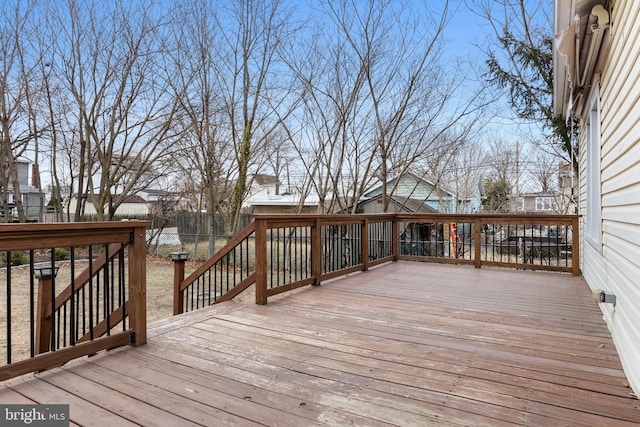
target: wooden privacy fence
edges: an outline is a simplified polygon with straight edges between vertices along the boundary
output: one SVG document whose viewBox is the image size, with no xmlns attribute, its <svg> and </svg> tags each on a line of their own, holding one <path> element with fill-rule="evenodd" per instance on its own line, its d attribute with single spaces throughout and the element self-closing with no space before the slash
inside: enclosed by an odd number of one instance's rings
<svg viewBox="0 0 640 427">
<path fill-rule="evenodd" d="M 579 275 L 578 216 L 551 215 L 447 214 L 397 214 L 368 215 L 260 215 L 254 217 L 254 222 L 185 280 L 183 264 L 176 262 L 174 314 L 196 309 L 234 297 L 254 285 L 256 304 L 266 304 L 268 297 L 306 285 L 318 285 L 325 280 L 358 271 L 366 271 L 369 267 L 385 262 L 401 260 L 420 261 L 488 266 L 567 272 Z"/>
<path fill-rule="evenodd" d="M 0 367 L 0 380 L 61 365 L 72 359 L 107 349 L 129 344 L 139 345 L 146 343 L 146 257 L 145 232 L 148 222 L 120 222 L 41 224 L 0 224 L 0 252 L 2 269 L 0 275 L 6 285 L 1 293 L 0 303 L 3 307 L 0 317 L 0 351 L 4 350 L 3 358 L 6 364 Z"/>
</svg>

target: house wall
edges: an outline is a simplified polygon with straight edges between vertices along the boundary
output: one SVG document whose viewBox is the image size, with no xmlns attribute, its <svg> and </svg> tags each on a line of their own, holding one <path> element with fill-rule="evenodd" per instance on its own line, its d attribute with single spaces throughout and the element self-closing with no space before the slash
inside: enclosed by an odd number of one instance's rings
<svg viewBox="0 0 640 427">
<path fill-rule="evenodd" d="M 581 266 L 585 278 L 591 289 L 601 289 L 613 292 L 617 298 L 617 304 L 599 304 L 611 331 L 625 371 L 636 394 L 640 394 L 640 193 L 640 1 L 617 1 L 613 9 L 610 50 L 600 77 L 601 147 L 601 203 L 602 225 L 601 244 L 593 245 L 590 240 L 584 238 L 584 227 L 588 201 L 586 197 L 586 156 L 580 157 L 580 212 L 583 216 L 581 238 Z M 586 121 L 581 119 L 580 129 L 579 152 L 586 153 Z"/>
<path fill-rule="evenodd" d="M 268 205 L 254 205 L 252 208 L 252 214 L 293 214 L 318 214 L 318 206 L 304 206 L 300 212 L 298 212 L 298 206 L 290 206 Z"/>
<path fill-rule="evenodd" d="M 29 163 L 25 162 L 18 161 L 16 165 L 17 175 L 18 179 L 18 183 L 22 185 L 28 185 L 29 183 Z"/>
<path fill-rule="evenodd" d="M 384 213 L 382 200 L 383 199 L 380 198 L 360 203 L 360 208 L 362 209 L 362 213 L 367 214 L 377 214 Z M 396 203 L 390 202 L 386 213 L 411 212 L 407 209 L 401 209 Z"/>
<path fill-rule="evenodd" d="M 253 184 L 248 193 L 247 198 L 252 196 L 256 197 L 265 198 L 276 195 L 276 185 L 270 185 L 260 186 L 256 184 Z"/>
<path fill-rule="evenodd" d="M 441 212 L 453 212 L 455 208 L 453 198 L 444 194 L 440 195 L 429 183 L 423 180 L 418 180 L 412 175 L 406 174 L 401 176 L 393 195 L 398 197 L 409 198 L 420 200 L 424 200 L 426 204 Z M 382 188 L 380 187 L 366 194 L 367 197 L 374 197 L 382 194 Z M 388 183 L 387 192 L 391 191 L 395 184 L 395 179 Z"/>
<path fill-rule="evenodd" d="M 146 218 L 149 214 L 149 210 L 146 204 L 142 203 L 122 203 L 116 211 L 116 215 L 121 216 L 128 216 L 132 218 Z M 95 215 L 97 212 L 93 204 L 88 202 L 85 206 L 85 215 Z M 72 198 L 69 203 L 69 212 L 73 213 L 75 211 L 77 200 L 74 198 Z"/>
<path fill-rule="evenodd" d="M 360 208 L 362 209 L 362 213 L 367 214 L 377 214 L 383 212 L 382 206 L 383 206 L 381 199 L 377 199 L 371 201 L 365 202 L 360 204 Z M 389 208 L 389 212 L 395 212 L 394 208 L 396 208 L 395 204 L 390 204 Z"/>
</svg>

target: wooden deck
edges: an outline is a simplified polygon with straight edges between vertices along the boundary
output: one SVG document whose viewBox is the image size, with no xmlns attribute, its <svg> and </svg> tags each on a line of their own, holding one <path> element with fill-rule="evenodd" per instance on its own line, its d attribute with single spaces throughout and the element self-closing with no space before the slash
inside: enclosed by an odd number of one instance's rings
<svg viewBox="0 0 640 427">
<path fill-rule="evenodd" d="M 68 364 L 64 367 L 11 381 L 0 387 L 0 403 L 69 403 L 72 424 L 101 426 L 266 425 L 298 426 L 317 425 L 351 426 L 500 425 L 639 425 L 640 401 L 631 394 L 608 331 L 583 279 L 563 274 L 488 269 L 407 262 L 398 262 L 272 299 L 267 307 L 230 302 L 150 324 L 146 346 L 126 347 Z"/>
</svg>

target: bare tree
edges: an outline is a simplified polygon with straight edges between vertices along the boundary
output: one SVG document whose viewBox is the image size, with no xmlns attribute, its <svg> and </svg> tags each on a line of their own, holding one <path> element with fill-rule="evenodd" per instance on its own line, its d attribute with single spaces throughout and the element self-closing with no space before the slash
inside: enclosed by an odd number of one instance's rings
<svg viewBox="0 0 640 427">
<path fill-rule="evenodd" d="M 243 0 L 233 4 L 228 8 L 220 9 L 218 16 L 218 25 L 223 29 L 221 43 L 217 45 L 215 71 L 218 87 L 217 94 L 224 100 L 224 109 L 229 125 L 229 132 L 226 136 L 232 142 L 235 154 L 235 181 L 229 209 L 230 222 L 229 227 L 230 232 L 237 232 L 240 210 L 248 188 L 247 183 L 249 171 L 258 154 L 269 136 L 289 114 L 291 108 L 287 105 L 290 89 L 286 76 L 278 72 L 279 54 L 285 40 L 290 34 L 289 13 L 281 1 L 253 0 Z"/>
<path fill-rule="evenodd" d="M 25 35 L 28 31 L 30 5 L 26 3 L 19 3 L 3 2 L 0 8 L 0 56 L 1 60 L 0 77 L 0 198 L 2 215 L 1 221 L 11 221 L 12 211 L 8 197 L 12 195 L 17 213 L 19 222 L 25 222 L 27 218 L 22 201 L 22 195 L 18 173 L 17 165 L 20 158 L 26 151 L 33 137 L 31 124 L 29 115 L 24 113 L 27 109 L 26 100 L 32 81 L 31 66 L 26 64 L 24 56 L 25 50 Z"/>
<path fill-rule="evenodd" d="M 75 125 L 73 131 L 77 132 L 80 149 L 79 156 L 80 162 L 76 190 L 79 198 L 88 193 L 94 195 L 93 202 L 99 219 L 111 219 L 119 205 L 129 196 L 147 187 L 155 178 L 152 167 L 169 151 L 170 143 L 176 136 L 171 125 L 177 108 L 168 90 L 168 82 L 174 77 L 159 63 L 163 53 L 161 26 L 162 20 L 149 4 L 127 6 L 121 3 L 105 3 L 100 7 L 70 0 L 67 5 L 68 16 L 58 15 L 58 23 L 63 30 L 57 42 L 70 48 L 59 50 L 59 73 L 72 97 L 75 105 Z M 80 208 L 76 213 L 76 220 L 80 212 Z"/>
<path fill-rule="evenodd" d="M 487 143 L 489 153 L 486 164 L 487 167 L 483 182 L 485 197 L 483 201 L 483 205 L 486 210 L 498 212 L 509 212 L 509 200 L 514 190 L 516 194 L 519 194 L 519 182 L 520 168 L 519 152 L 517 147 L 504 141 L 500 136 L 493 136 Z"/>
<path fill-rule="evenodd" d="M 494 87 L 504 90 L 510 106 L 519 118 L 539 127 L 548 137 L 543 140 L 536 138 L 531 142 L 538 142 L 541 148 L 573 164 L 574 170 L 577 171 L 577 147 L 573 143 L 571 123 L 554 114 L 552 102 L 553 82 L 552 50 L 553 44 L 551 2 L 537 0 L 533 1 L 515 0 L 469 0 L 472 10 L 485 20 L 493 32 L 493 40 L 483 48 L 487 56 L 487 77 Z"/>
<path fill-rule="evenodd" d="M 537 151 L 533 157 L 532 162 L 528 171 L 535 180 L 541 192 L 557 191 L 558 187 L 558 161 L 557 157 L 549 155 L 549 154 L 542 151 Z"/>
<path fill-rule="evenodd" d="M 454 193 L 457 199 L 455 205 L 451 207 L 455 213 L 470 213 L 479 207 L 472 203 L 477 197 L 479 193 L 479 186 L 486 171 L 487 154 L 482 144 L 477 140 L 469 140 L 457 145 L 457 149 L 453 150 L 454 156 L 447 162 L 440 162 L 447 164 L 442 170 L 440 182 Z"/>
<path fill-rule="evenodd" d="M 302 184 L 302 200 L 312 191 L 319 197 L 318 213 L 325 213 L 345 208 L 339 195 L 345 194 L 344 182 L 350 182 L 354 188 L 369 178 L 373 153 L 371 142 L 372 138 L 365 134 L 370 127 L 368 118 L 372 109 L 363 102 L 365 95 L 364 89 L 365 79 L 364 71 L 358 58 L 351 52 L 345 39 L 335 37 L 334 31 L 328 31 L 325 25 L 317 24 L 311 34 L 303 34 L 299 42 L 302 47 L 287 62 L 296 78 L 302 103 L 295 120 L 298 129 L 294 132 L 291 127 L 287 128 L 291 142 L 305 171 L 306 179 Z"/>
<path fill-rule="evenodd" d="M 327 2 L 325 9 L 357 61 L 357 68 L 362 74 L 363 94 L 370 112 L 370 121 L 360 115 L 355 120 L 365 120 L 370 127 L 366 135 L 370 139 L 372 160 L 367 170 L 375 169 L 382 184 L 382 200 L 384 212 L 389 208 L 389 197 L 395 191 L 386 187 L 391 177 L 399 176 L 410 170 L 418 159 L 438 149 L 439 144 L 446 143 L 452 144 L 466 139 L 485 101 L 479 92 L 460 97 L 460 89 L 465 79 L 459 64 L 445 68 L 441 57 L 444 45 L 443 32 L 450 17 L 447 1 L 439 11 L 406 7 L 402 4 L 389 1 L 371 2 L 365 5 L 343 2 Z M 362 194 L 355 191 L 354 198 Z"/>
</svg>

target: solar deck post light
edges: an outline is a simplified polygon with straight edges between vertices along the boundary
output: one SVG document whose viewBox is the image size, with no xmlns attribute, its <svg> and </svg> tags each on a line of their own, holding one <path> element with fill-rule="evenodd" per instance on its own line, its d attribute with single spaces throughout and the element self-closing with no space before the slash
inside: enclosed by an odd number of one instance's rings
<svg viewBox="0 0 640 427">
<path fill-rule="evenodd" d="M 188 259 L 189 255 L 188 251 L 183 250 L 170 253 L 171 260 L 174 262 L 174 287 L 173 310 L 173 315 L 181 314 L 183 311 L 183 294 L 180 289 L 180 285 L 184 278 L 185 263 Z"/>
</svg>

